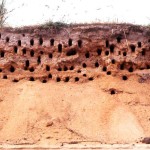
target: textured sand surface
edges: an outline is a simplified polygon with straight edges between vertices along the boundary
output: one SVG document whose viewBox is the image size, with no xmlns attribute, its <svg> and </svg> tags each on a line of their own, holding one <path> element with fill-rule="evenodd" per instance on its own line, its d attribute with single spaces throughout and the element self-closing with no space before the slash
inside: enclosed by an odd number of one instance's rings
<svg viewBox="0 0 150 150">
<path fill-rule="evenodd" d="M 149 109 L 149 100 L 150 96 L 148 92 L 150 88 L 149 84 L 145 83 L 141 84 L 137 82 L 137 78 L 134 77 L 126 81 L 112 77 L 103 77 L 88 83 L 81 84 L 67 83 L 68 84 L 51 82 L 44 84 L 38 81 L 33 82 L 27 81 L 22 81 L 18 83 L 12 83 L 9 81 L 1 81 L 1 89 L 0 96 L 1 100 L 0 104 L 1 108 L 1 113 L 0 117 L 1 121 L 1 127 L 0 138 L 1 142 L 12 143 L 17 144 L 15 143 L 23 144 L 21 143 L 46 144 L 63 143 L 73 141 L 99 141 L 105 143 L 127 143 L 139 141 L 140 137 L 149 136 L 150 132 L 149 125 L 149 120 L 150 116 Z M 123 92 L 112 96 L 109 92 L 106 92 L 102 89 L 110 89 L 112 86 Z M 148 94 L 144 94 L 146 90 Z"/>
</svg>

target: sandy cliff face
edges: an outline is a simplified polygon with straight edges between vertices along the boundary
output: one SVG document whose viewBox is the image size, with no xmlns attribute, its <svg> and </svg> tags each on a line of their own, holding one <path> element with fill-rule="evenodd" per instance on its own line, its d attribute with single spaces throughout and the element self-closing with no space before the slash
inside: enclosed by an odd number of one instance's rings
<svg viewBox="0 0 150 150">
<path fill-rule="evenodd" d="M 149 136 L 150 132 L 149 123 L 150 114 L 149 110 L 150 90 L 150 36 L 149 29 L 143 27 L 128 25 L 108 25 L 97 24 L 93 25 L 82 25 L 66 27 L 52 27 L 48 28 L 36 27 L 17 29 L 5 29 L 1 31 L 0 50 L 0 73 L 1 77 L 0 84 L 0 106 L 1 110 L 0 119 L 0 143 L 25 144 L 55 144 L 69 142 L 87 142 L 116 143 L 131 143 L 139 142 L 143 138 Z"/>
</svg>

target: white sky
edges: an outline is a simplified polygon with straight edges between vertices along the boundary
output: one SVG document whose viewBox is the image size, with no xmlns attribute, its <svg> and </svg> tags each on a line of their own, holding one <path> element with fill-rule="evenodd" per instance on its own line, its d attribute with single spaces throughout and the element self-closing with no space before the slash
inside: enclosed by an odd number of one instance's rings
<svg viewBox="0 0 150 150">
<path fill-rule="evenodd" d="M 132 23 L 144 25 L 150 24 L 150 0 L 6 0 L 7 2 L 6 8 L 7 8 L 9 12 L 10 10 L 15 9 L 13 12 L 9 13 L 8 19 L 7 20 L 7 24 L 11 26 L 21 26 L 39 24 L 43 23 L 46 21 L 51 20 L 55 22 L 56 21 L 60 21 L 68 23 L 85 23 L 98 22 L 107 22 Z"/>
</svg>

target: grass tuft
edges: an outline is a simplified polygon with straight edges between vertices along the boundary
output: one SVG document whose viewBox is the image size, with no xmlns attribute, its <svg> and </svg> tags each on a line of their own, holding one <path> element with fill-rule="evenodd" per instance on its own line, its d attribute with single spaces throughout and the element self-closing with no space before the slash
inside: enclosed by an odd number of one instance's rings
<svg viewBox="0 0 150 150">
<path fill-rule="evenodd" d="M 61 29 L 60 28 L 69 26 L 69 24 L 63 22 L 59 22 L 58 20 L 58 22 L 48 21 L 47 22 L 41 25 L 39 25 L 43 28 L 49 28 L 53 27 L 57 29 Z"/>
</svg>

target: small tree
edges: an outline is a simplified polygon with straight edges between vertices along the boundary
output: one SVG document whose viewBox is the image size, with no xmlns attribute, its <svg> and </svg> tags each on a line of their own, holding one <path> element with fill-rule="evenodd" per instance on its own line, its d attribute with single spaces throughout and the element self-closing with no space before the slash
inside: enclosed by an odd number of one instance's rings
<svg viewBox="0 0 150 150">
<path fill-rule="evenodd" d="M 6 16 L 7 10 L 5 7 L 6 1 L 4 0 L 0 0 L 0 27 L 3 27 L 7 18 Z"/>
</svg>

